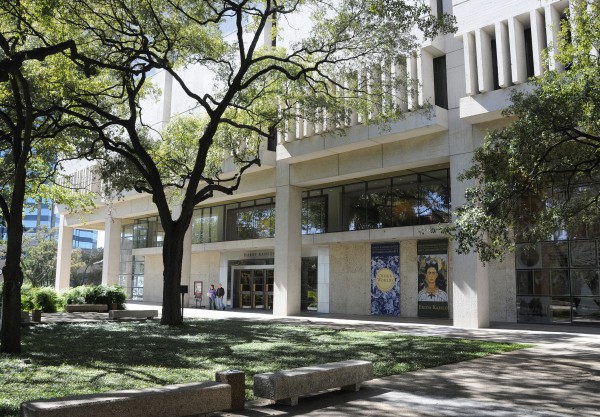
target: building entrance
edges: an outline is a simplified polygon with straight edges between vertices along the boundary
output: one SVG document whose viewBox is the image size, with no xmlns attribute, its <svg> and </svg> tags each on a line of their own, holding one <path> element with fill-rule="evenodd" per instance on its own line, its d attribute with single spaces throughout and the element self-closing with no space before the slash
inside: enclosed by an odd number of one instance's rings
<svg viewBox="0 0 600 417">
<path fill-rule="evenodd" d="M 266 267 L 264 266 L 239 266 L 233 268 L 233 297 L 232 304 L 235 308 L 252 309 L 260 309 L 271 310 L 273 306 L 274 269 Z"/>
</svg>

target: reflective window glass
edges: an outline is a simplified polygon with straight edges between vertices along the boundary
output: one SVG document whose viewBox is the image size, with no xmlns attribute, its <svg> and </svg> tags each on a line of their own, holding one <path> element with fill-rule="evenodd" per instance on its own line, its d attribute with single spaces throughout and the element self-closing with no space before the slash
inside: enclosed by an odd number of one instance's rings
<svg viewBox="0 0 600 417">
<path fill-rule="evenodd" d="M 419 204 L 419 194 L 418 177 L 416 174 L 393 178 L 392 197 L 392 226 L 401 226 L 414 225 L 418 224 Z"/>
<path fill-rule="evenodd" d="M 308 197 L 303 200 L 302 211 L 302 234 L 310 234 L 327 233 L 327 196 L 316 196 L 314 197 Z"/>
<path fill-rule="evenodd" d="M 384 180 L 370 181 L 367 184 L 368 201 L 367 212 L 367 224 L 368 228 L 373 229 L 383 228 L 392 226 L 392 215 L 391 210 L 392 206 L 391 181 L 390 179 L 382 179 Z"/>
<path fill-rule="evenodd" d="M 598 277 L 600 271 L 595 269 L 579 269 L 570 271 L 572 279 L 571 283 L 573 296 L 600 296 L 599 280 Z"/>
<path fill-rule="evenodd" d="M 348 185 L 343 187 L 343 223 L 344 231 L 361 230 L 368 229 L 367 212 L 367 208 L 369 200 L 366 192 L 366 188 L 364 183 Z"/>
<path fill-rule="evenodd" d="M 552 295 L 557 296 L 569 296 L 571 291 L 570 284 L 569 275 L 569 271 L 565 269 L 559 269 L 555 270 L 544 271 L 550 274 L 551 280 L 552 291 Z"/>
<path fill-rule="evenodd" d="M 448 176 L 448 170 L 439 170 L 420 174 L 420 183 L 419 192 L 420 196 L 419 209 L 419 220 L 421 224 L 430 224 L 445 223 L 449 221 L 450 205 L 450 190 Z"/>
</svg>

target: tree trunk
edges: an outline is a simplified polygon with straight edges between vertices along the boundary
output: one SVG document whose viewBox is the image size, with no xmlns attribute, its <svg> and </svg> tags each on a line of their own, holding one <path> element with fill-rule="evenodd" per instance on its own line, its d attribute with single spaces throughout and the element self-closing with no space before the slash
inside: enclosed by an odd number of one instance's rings
<svg viewBox="0 0 600 417">
<path fill-rule="evenodd" d="M 0 352 L 5 353 L 21 353 L 21 289 L 23 282 L 23 273 L 20 262 L 22 253 L 22 245 L 23 227 L 22 220 L 24 193 L 21 193 L 21 204 L 17 202 L 19 193 L 15 186 L 13 193 L 13 202 L 9 219 L 7 219 L 7 241 L 6 262 L 2 270 L 4 278 L 4 285 L 2 311 L 2 326 L 0 332 Z"/>
<path fill-rule="evenodd" d="M 179 325 L 183 323 L 183 318 L 181 312 L 180 287 L 181 281 L 185 234 L 190 221 L 182 221 L 183 212 L 179 219 L 172 223 L 172 227 L 164 227 L 165 232 L 163 244 L 163 297 L 161 325 Z M 191 220 L 191 213 L 189 217 Z M 186 227 L 183 227 L 185 223 Z"/>
</svg>

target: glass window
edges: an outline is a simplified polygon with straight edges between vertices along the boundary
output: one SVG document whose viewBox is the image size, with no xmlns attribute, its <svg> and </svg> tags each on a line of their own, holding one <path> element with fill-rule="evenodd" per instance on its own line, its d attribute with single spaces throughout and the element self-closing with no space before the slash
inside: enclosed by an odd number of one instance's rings
<svg viewBox="0 0 600 417">
<path fill-rule="evenodd" d="M 571 266 L 576 268 L 581 267 L 595 267 L 597 261 L 596 242 L 592 240 L 577 240 L 570 242 L 570 258 Z"/>
<path fill-rule="evenodd" d="M 367 214 L 367 208 L 369 200 L 366 191 L 364 183 L 348 185 L 343 187 L 343 231 L 361 230 L 368 229 Z"/>
<path fill-rule="evenodd" d="M 419 198 L 418 175 L 399 176 L 393 179 L 392 195 L 392 225 L 397 226 L 418 225 Z"/>
<path fill-rule="evenodd" d="M 561 241 L 557 242 L 544 242 L 541 244 L 542 252 L 542 268 L 563 268 L 568 267 L 568 243 L 565 241 Z"/>
<path fill-rule="evenodd" d="M 367 228 L 374 229 L 383 228 L 392 226 L 391 181 L 389 178 L 384 180 L 371 181 L 367 183 L 368 200 L 367 213 Z"/>
<path fill-rule="evenodd" d="M 327 233 L 327 196 L 320 196 L 307 197 L 303 199 L 302 210 L 302 234 L 312 234 Z"/>
<path fill-rule="evenodd" d="M 337 232 L 347 230 L 343 227 L 342 206 L 342 195 L 343 187 L 334 187 L 323 190 L 323 195 L 327 204 L 326 219 L 325 218 L 326 224 L 327 232 Z"/>
<path fill-rule="evenodd" d="M 318 306 L 318 257 L 303 257 L 301 260 L 301 311 L 305 311 L 309 310 L 316 311 Z"/>
<path fill-rule="evenodd" d="M 572 281 L 571 283 L 573 296 L 600 296 L 600 292 L 598 275 L 600 271 L 595 269 L 585 269 L 581 270 L 571 270 Z"/>
<path fill-rule="evenodd" d="M 145 219 L 136 220 L 133 226 L 133 248 L 144 248 L 148 247 L 148 221 Z"/>
<path fill-rule="evenodd" d="M 419 212 L 419 220 L 421 224 L 430 224 L 445 223 L 449 221 L 450 215 L 450 202 L 449 171 L 445 169 L 438 171 L 434 171 L 420 174 L 420 182 L 419 193 L 420 197 Z"/>
<path fill-rule="evenodd" d="M 259 200 L 264 204 L 256 205 L 256 201 L 244 202 L 238 205 L 234 204 L 226 206 L 227 212 L 227 240 L 240 240 L 273 237 L 275 232 L 275 207 L 272 198 Z"/>
<path fill-rule="evenodd" d="M 533 295 L 534 293 L 533 284 L 535 277 L 540 275 L 542 271 L 536 270 L 518 270 L 516 274 L 517 274 L 517 295 Z"/>
<path fill-rule="evenodd" d="M 551 321 L 555 323 L 563 323 L 571 321 L 572 309 L 572 304 L 570 298 L 566 297 L 552 297 L 550 304 L 550 311 Z"/>
<path fill-rule="evenodd" d="M 548 273 L 550 274 L 552 289 L 552 296 L 569 296 L 571 291 L 569 277 L 569 270 L 558 269 L 556 270 L 549 270 Z"/>
<path fill-rule="evenodd" d="M 589 323 L 593 322 L 597 323 L 600 318 L 600 297 L 573 297 L 573 319 L 579 321 Z"/>
<path fill-rule="evenodd" d="M 551 299 L 549 297 L 529 296 L 517 296 L 517 308 L 518 320 L 519 322 L 540 323 L 550 323 L 552 320 Z"/>
<path fill-rule="evenodd" d="M 434 90 L 434 99 L 435 105 L 448 110 L 447 78 L 446 71 L 446 57 L 444 56 L 433 59 Z"/>
</svg>

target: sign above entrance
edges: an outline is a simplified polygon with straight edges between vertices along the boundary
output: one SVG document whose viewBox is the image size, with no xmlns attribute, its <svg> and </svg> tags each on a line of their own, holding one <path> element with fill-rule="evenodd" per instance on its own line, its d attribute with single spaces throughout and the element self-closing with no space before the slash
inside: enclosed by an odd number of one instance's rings
<svg viewBox="0 0 600 417">
<path fill-rule="evenodd" d="M 243 255 L 244 258 L 274 258 L 274 251 L 264 250 L 266 251 L 261 251 L 245 252 Z"/>
</svg>

